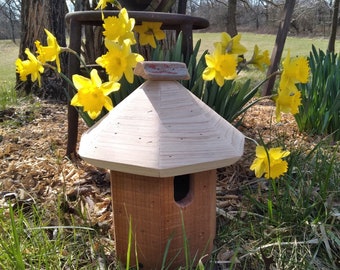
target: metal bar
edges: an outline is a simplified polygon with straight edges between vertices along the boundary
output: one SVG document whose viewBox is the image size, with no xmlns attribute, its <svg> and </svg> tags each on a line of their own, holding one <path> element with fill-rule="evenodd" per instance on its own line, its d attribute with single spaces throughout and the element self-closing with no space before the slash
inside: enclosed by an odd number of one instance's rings
<svg viewBox="0 0 340 270">
<path fill-rule="evenodd" d="M 74 158 L 76 154 L 76 150 L 78 133 L 78 124 L 79 116 L 77 111 L 75 107 L 70 105 L 69 102 L 68 109 L 68 138 L 66 155 L 71 158 Z M 70 19 L 70 42 L 69 47 L 80 55 L 81 43 L 81 23 L 75 19 Z M 73 74 L 79 73 L 80 69 L 80 62 L 78 58 L 74 55 L 70 53 L 68 63 L 69 63 L 68 72 L 68 77 L 71 78 Z M 74 91 L 70 85 L 68 88 L 70 98 L 74 97 Z"/>
</svg>

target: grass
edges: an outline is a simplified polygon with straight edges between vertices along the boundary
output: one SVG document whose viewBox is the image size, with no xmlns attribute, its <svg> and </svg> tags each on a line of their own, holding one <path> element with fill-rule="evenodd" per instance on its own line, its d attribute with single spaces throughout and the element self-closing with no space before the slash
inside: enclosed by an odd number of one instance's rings
<svg viewBox="0 0 340 270">
<path fill-rule="evenodd" d="M 16 89 L 15 91 L 15 86 L 13 81 L 4 81 L 0 86 L 0 110 L 3 110 L 12 105 L 16 105 L 18 101 L 17 94 Z"/>
<path fill-rule="evenodd" d="M 7 107 L 13 105 L 17 103 L 17 94 L 14 88 L 15 84 L 15 59 L 18 57 L 19 47 L 10 40 L 0 40 L 0 99 L 0 110 L 3 110 Z"/>
<path fill-rule="evenodd" d="M 28 269 L 97 269 L 100 264 L 98 259 L 101 255 L 102 250 L 96 246 L 96 243 L 98 235 L 95 230 L 89 227 L 71 226 L 46 226 L 46 213 L 42 208 L 38 209 L 35 205 L 22 207 L 17 204 L 13 203 L 9 200 L 7 208 L 0 208 L 0 224 L 1 228 L 0 241 L 1 252 L 0 253 L 0 268 L 21 270 Z"/>
<path fill-rule="evenodd" d="M 279 269 L 340 269 L 340 223 L 339 219 L 340 175 L 339 145 L 325 140 L 313 149 L 307 149 L 302 145 L 293 149 L 289 159 L 290 166 L 288 173 L 275 183 L 262 179 L 257 179 L 258 188 L 252 188 L 248 185 L 241 188 L 242 202 L 242 210 L 228 213 L 218 219 L 218 231 L 213 261 L 217 261 L 222 269 L 268 269 L 272 267 Z M 50 227 L 45 218 L 44 207 L 38 204 L 28 210 L 15 206 L 9 201 L 0 207 L 0 268 L 5 269 L 100 269 L 103 256 L 101 244 L 97 241 L 100 236 L 96 231 L 86 226 L 80 227 L 75 224 L 64 228 L 62 219 L 58 220 L 59 226 Z M 0 41 L 0 110 L 18 101 L 14 90 L 15 71 L 14 62 L 17 56 L 18 47 L 9 41 Z M 293 54 L 308 55 L 312 44 L 318 48 L 326 49 L 328 40 L 322 39 L 294 38 L 289 37 L 284 50 L 290 49 Z M 250 49 L 257 43 L 261 49 L 272 49 L 275 36 L 244 33 L 242 39 L 244 45 Z M 216 33 L 194 33 L 194 40 L 202 39 L 202 49 L 212 49 L 211 43 L 220 39 Z M 335 46 L 339 50 L 340 41 Z M 282 145 L 282 142 L 274 142 Z"/>
<path fill-rule="evenodd" d="M 1 86 L 4 83 L 9 82 L 13 82 L 15 79 L 15 61 L 18 56 L 19 52 L 19 46 L 13 43 L 12 41 L 8 40 L 0 40 L 0 82 Z"/>
<path fill-rule="evenodd" d="M 291 51 L 291 56 L 297 55 L 304 56 L 308 56 L 313 44 L 318 49 L 326 50 L 328 45 L 328 39 L 320 38 L 291 37 L 287 37 L 283 53 L 283 56 L 285 56 L 288 49 Z M 239 33 L 242 35 L 241 42 L 249 51 L 245 54 L 246 59 L 250 59 L 252 55 L 254 45 L 257 44 L 261 50 L 267 50 L 271 53 L 274 47 L 276 35 L 260 34 L 244 32 Z M 220 33 L 194 33 L 193 38 L 195 44 L 198 39 L 202 39 L 201 50 L 202 52 L 207 49 L 211 52 L 213 51 L 213 43 L 219 41 L 220 41 Z M 336 40 L 335 51 L 340 51 L 340 41 Z"/>
</svg>

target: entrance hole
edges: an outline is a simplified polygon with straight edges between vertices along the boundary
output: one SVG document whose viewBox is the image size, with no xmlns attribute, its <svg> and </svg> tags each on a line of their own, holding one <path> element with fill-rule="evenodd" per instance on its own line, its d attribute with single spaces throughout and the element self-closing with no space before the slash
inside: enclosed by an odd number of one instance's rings
<svg viewBox="0 0 340 270">
<path fill-rule="evenodd" d="M 190 174 L 185 174 L 187 175 L 183 175 L 175 176 L 174 179 L 174 199 L 176 203 L 184 203 L 184 198 L 185 200 L 188 196 L 190 192 Z"/>
</svg>

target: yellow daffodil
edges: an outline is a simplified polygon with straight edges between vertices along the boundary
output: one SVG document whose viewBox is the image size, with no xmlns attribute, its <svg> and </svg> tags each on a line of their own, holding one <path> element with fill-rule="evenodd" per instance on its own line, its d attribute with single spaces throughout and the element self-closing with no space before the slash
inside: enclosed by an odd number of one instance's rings
<svg viewBox="0 0 340 270">
<path fill-rule="evenodd" d="M 97 5 L 95 9 L 96 9 L 96 10 L 100 8 L 101 10 L 102 8 L 102 10 L 106 8 L 108 2 L 109 3 L 113 3 L 113 1 L 111 0 L 100 0 Z"/>
<path fill-rule="evenodd" d="M 222 49 L 221 44 L 217 44 L 215 49 L 212 55 L 208 54 L 205 55 L 205 58 L 207 66 L 203 72 L 202 76 L 204 80 L 209 81 L 215 79 L 218 85 L 222 87 L 224 83 L 224 80 L 230 80 L 234 79 L 237 75 L 236 71 L 237 65 L 237 55 L 230 54 L 226 54 L 222 53 Z"/>
<path fill-rule="evenodd" d="M 255 172 L 256 177 L 262 177 L 263 173 L 266 179 L 274 179 L 279 177 L 285 173 L 288 169 L 288 165 L 287 161 L 282 160 L 283 158 L 288 156 L 291 153 L 288 151 L 284 151 L 281 147 L 273 148 L 267 150 L 264 146 L 258 145 L 256 148 L 256 158 L 249 169 L 256 171 Z"/>
<path fill-rule="evenodd" d="M 291 59 L 289 50 L 287 55 L 283 62 L 283 69 L 280 80 L 279 85 L 278 94 L 275 99 L 276 103 L 276 120 L 280 122 L 281 116 L 281 112 L 295 114 L 299 112 L 299 107 L 301 104 L 301 94 L 298 90 L 295 84 L 298 83 L 307 83 L 309 76 L 309 67 L 308 60 L 304 57 L 298 57 Z"/>
<path fill-rule="evenodd" d="M 142 22 L 142 25 L 136 25 L 134 29 L 135 29 L 135 31 L 139 33 L 139 37 L 140 45 L 145 45 L 149 44 L 151 47 L 156 48 L 156 40 L 161 40 L 165 38 L 166 36 L 164 32 L 160 28 L 162 24 L 161 22 Z"/>
<path fill-rule="evenodd" d="M 257 45 L 254 46 L 254 52 L 251 60 L 247 63 L 252 64 L 258 68 L 259 70 L 264 71 L 264 67 L 265 65 L 269 65 L 270 63 L 269 53 L 268 50 L 266 50 L 261 54 L 259 49 Z"/>
<path fill-rule="evenodd" d="M 304 57 L 297 57 L 293 59 L 290 58 L 290 52 L 288 51 L 287 55 L 282 64 L 283 64 L 283 69 L 280 82 L 279 89 L 283 90 L 288 86 L 293 83 L 293 84 L 300 83 L 306 83 L 308 82 L 309 74 L 309 67 L 308 60 Z"/>
<path fill-rule="evenodd" d="M 129 83 L 132 83 L 134 79 L 133 68 L 136 66 L 137 62 L 143 61 L 144 59 L 142 56 L 136 53 L 132 53 L 129 43 L 125 42 L 121 45 L 111 41 L 107 40 L 105 43 L 105 45 L 108 50 L 106 54 L 96 59 L 96 63 L 105 68 L 107 73 L 109 76 L 110 80 L 119 81 L 124 74 L 125 77 Z"/>
<path fill-rule="evenodd" d="M 59 54 L 61 53 L 61 49 L 57 42 L 56 37 L 46 29 L 45 28 L 45 32 L 47 35 L 47 46 L 42 46 L 39 41 L 36 41 L 35 43 L 37 50 L 38 55 L 37 57 L 40 62 L 44 64 L 49 61 L 56 61 L 57 69 L 60 74 L 61 71 Z"/>
<path fill-rule="evenodd" d="M 72 76 L 72 79 L 75 87 L 79 92 L 72 98 L 71 103 L 72 106 L 82 106 L 84 111 L 87 112 L 91 119 L 95 119 L 99 116 L 104 106 L 108 110 L 112 110 L 113 106 L 111 98 L 107 96 L 112 92 L 119 90 L 120 84 L 112 81 L 104 83 L 103 84 L 101 80 L 96 69 L 93 69 L 90 74 L 90 79 L 76 74 Z"/>
<path fill-rule="evenodd" d="M 118 17 L 114 16 L 111 16 L 104 19 L 104 21 L 103 26 L 105 30 L 103 34 L 106 38 L 107 39 L 121 44 L 125 41 L 129 41 L 131 45 L 136 43 L 135 37 L 133 32 L 134 24 L 135 26 L 135 21 L 133 18 L 129 18 L 127 10 L 124 8 L 120 10 Z"/>
<path fill-rule="evenodd" d="M 277 97 L 275 98 L 276 106 L 276 121 L 280 122 L 281 118 L 281 112 L 288 113 L 292 113 L 293 115 L 299 112 L 299 107 L 301 104 L 301 94 L 298 90 L 294 84 L 291 84 L 284 89 L 286 90 L 281 90 L 279 89 Z"/>
<path fill-rule="evenodd" d="M 41 85 L 41 76 L 40 74 L 44 72 L 44 68 L 41 62 L 32 54 L 28 48 L 25 49 L 25 54 L 27 55 L 28 59 L 23 61 L 21 59 L 17 59 L 15 63 L 16 65 L 16 72 L 19 73 L 20 79 L 20 80 L 25 81 L 27 80 L 27 76 L 31 74 L 31 78 L 32 82 L 38 80 L 38 83 L 40 87 Z"/>
<path fill-rule="evenodd" d="M 240 44 L 241 35 L 239 34 L 238 34 L 232 38 L 231 37 L 228 33 L 224 32 L 222 32 L 221 35 L 221 41 L 214 44 L 215 48 L 217 45 L 217 44 L 221 44 L 222 48 L 222 51 L 229 54 L 234 54 L 241 55 L 248 51 L 247 50 L 244 46 Z"/>
</svg>

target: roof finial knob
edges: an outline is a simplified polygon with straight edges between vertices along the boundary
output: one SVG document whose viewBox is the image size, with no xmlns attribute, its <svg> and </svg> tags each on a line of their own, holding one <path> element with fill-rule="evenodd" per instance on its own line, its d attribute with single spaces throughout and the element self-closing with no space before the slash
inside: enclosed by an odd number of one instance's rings
<svg viewBox="0 0 340 270">
<path fill-rule="evenodd" d="M 142 77 L 147 80 L 187 80 L 191 78 L 189 74 L 185 63 L 178 62 L 156 61 L 145 61 L 143 62 L 138 62 L 134 70 L 135 74 Z"/>
</svg>

